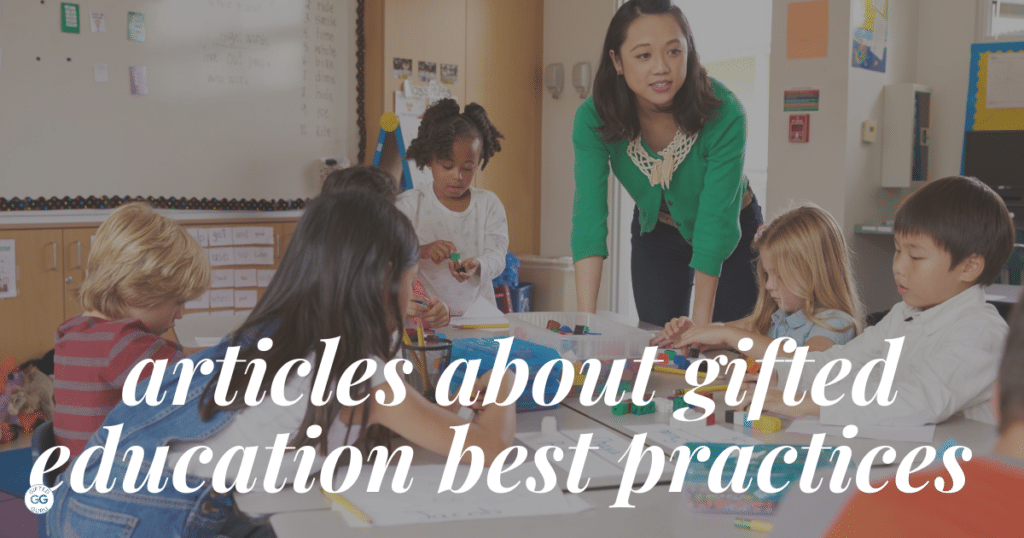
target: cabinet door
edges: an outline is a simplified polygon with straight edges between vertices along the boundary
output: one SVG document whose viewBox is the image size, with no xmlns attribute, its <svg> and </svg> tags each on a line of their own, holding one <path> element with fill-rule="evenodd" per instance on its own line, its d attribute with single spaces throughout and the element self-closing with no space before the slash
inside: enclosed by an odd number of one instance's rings
<svg viewBox="0 0 1024 538">
<path fill-rule="evenodd" d="M 12 356 L 20 362 L 38 357 L 53 347 L 55 330 L 64 320 L 63 245 L 62 231 L 58 229 L 45 230 L 5 231 L 0 232 L 0 239 L 13 239 L 15 243 L 15 272 L 17 297 L 0 299 L 0 354 Z"/>
<path fill-rule="evenodd" d="M 63 244 L 64 262 L 63 266 L 64 280 L 64 318 L 68 319 L 83 312 L 78 296 L 78 290 L 84 280 L 86 273 L 85 269 L 89 254 L 93 236 L 95 235 L 97 228 L 75 228 L 63 230 Z"/>
</svg>

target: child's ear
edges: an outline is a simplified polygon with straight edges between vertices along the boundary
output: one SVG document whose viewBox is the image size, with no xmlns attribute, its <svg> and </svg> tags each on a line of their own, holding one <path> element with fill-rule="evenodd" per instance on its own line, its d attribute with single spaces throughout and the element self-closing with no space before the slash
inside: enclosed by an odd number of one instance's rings
<svg viewBox="0 0 1024 538">
<path fill-rule="evenodd" d="M 984 257 L 977 253 L 973 253 L 962 261 L 959 266 L 960 278 L 961 282 L 973 283 L 978 280 L 985 269 L 985 261 Z"/>
</svg>

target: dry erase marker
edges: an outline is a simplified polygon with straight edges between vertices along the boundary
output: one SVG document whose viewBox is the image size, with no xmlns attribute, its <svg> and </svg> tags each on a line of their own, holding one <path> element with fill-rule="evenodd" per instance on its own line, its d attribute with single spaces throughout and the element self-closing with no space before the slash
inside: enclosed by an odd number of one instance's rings
<svg viewBox="0 0 1024 538">
<path fill-rule="evenodd" d="M 737 518 L 735 521 L 735 526 L 741 529 L 745 529 L 763 532 L 771 532 L 773 527 L 772 523 L 759 520 Z"/>
</svg>

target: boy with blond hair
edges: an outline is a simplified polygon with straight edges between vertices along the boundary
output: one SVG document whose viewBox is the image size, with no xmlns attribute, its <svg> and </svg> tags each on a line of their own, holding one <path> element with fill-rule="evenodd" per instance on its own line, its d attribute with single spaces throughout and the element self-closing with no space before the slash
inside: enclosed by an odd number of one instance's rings
<svg viewBox="0 0 1024 538">
<path fill-rule="evenodd" d="M 121 401 L 121 390 L 128 372 L 142 359 L 168 359 L 173 362 L 183 356 L 180 345 L 160 337 L 182 317 L 183 304 L 205 293 L 210 281 L 210 266 L 207 257 L 196 241 L 177 223 L 141 203 L 132 203 L 115 210 L 99 228 L 95 236 L 87 264 L 87 275 L 79 290 L 79 297 L 85 312 L 66 321 L 57 329 L 55 337 L 54 429 L 57 443 L 69 447 L 73 456 L 81 452 L 111 409 Z"/>
<path fill-rule="evenodd" d="M 786 406 L 780 390 L 769 390 L 764 407 L 766 412 L 795 417 L 820 414 L 822 424 L 910 426 L 938 423 L 961 411 L 968 418 L 994 424 L 995 420 L 989 403 L 1008 327 L 993 305 L 986 303 L 984 287 L 993 283 L 1005 264 L 1013 248 L 1014 225 L 1001 196 L 975 178 L 953 176 L 931 181 L 906 199 L 897 212 L 894 225 L 896 250 L 892 268 L 897 291 L 904 298 L 877 324 L 846 344 L 825 351 L 808 353 L 800 377 L 799 390 L 808 390 L 819 371 L 832 361 L 842 358 L 850 360 L 853 372 L 858 372 L 870 361 L 888 356 L 892 339 L 904 338 L 890 393 L 895 401 L 883 407 L 876 401 L 860 407 L 850 398 L 854 374 L 828 390 L 831 395 L 844 394 L 837 403 L 821 408 L 806 395 L 798 405 Z M 871 396 L 880 382 L 882 368 L 875 367 L 865 393 Z M 779 382 L 787 380 L 793 363 L 777 363 Z"/>
</svg>

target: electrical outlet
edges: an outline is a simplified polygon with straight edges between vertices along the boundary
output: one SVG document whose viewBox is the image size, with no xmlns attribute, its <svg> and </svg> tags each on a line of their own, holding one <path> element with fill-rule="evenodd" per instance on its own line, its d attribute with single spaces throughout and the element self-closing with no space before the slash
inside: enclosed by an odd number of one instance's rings
<svg viewBox="0 0 1024 538">
<path fill-rule="evenodd" d="M 866 143 L 873 143 L 876 141 L 877 133 L 877 124 L 876 120 L 870 119 L 862 121 L 862 141 Z"/>
</svg>

